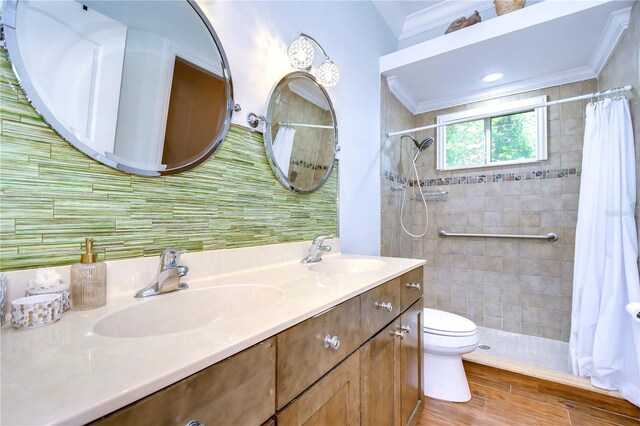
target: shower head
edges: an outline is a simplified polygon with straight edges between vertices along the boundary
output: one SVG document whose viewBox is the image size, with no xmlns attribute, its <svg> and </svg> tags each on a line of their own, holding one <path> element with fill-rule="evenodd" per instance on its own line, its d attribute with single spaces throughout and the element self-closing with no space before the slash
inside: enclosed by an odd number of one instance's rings
<svg viewBox="0 0 640 426">
<path fill-rule="evenodd" d="M 432 145 L 434 141 L 434 139 L 430 137 L 427 137 L 417 144 L 414 140 L 415 145 L 416 143 L 416 148 L 420 151 L 424 151 Z"/>
<path fill-rule="evenodd" d="M 434 143 L 434 139 L 430 137 L 428 137 L 419 142 L 416 139 L 409 135 L 403 135 L 402 134 L 401 139 L 406 137 L 412 140 L 414 144 L 416 149 L 420 151 L 420 152 L 425 150 Z"/>
</svg>

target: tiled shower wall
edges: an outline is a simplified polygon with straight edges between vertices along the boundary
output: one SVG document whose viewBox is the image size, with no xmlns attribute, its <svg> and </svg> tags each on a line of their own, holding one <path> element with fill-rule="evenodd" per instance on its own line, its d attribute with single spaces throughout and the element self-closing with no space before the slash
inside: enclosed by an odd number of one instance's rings
<svg viewBox="0 0 640 426">
<path fill-rule="evenodd" d="M 411 152 L 410 140 L 406 140 L 401 143 L 399 137 L 383 138 L 381 146 L 381 256 L 421 258 L 421 252 L 414 255 L 413 244 L 413 238 L 409 236 L 401 229 L 399 215 L 402 202 L 402 198 L 405 193 L 401 191 L 392 191 L 392 188 L 397 188 L 400 182 L 390 180 L 388 176 L 407 177 L 409 170 L 407 159 Z M 386 135 L 387 133 L 413 127 L 415 117 L 389 92 L 385 77 L 381 82 L 381 135 Z M 407 226 L 413 226 L 410 211 L 404 214 Z M 406 206 L 411 207 L 411 203 L 407 200 Z"/>
<path fill-rule="evenodd" d="M 639 93 L 640 85 L 640 3 L 635 2 L 632 8 L 629 25 L 618 44 L 614 52 L 600 74 L 599 81 L 600 87 L 604 89 L 629 85 L 633 86 L 632 92 L 627 94 L 633 126 L 636 152 L 636 181 L 637 199 L 640 199 L 640 97 Z M 636 214 L 636 226 L 640 232 L 640 215 Z"/>
<path fill-rule="evenodd" d="M 100 260 L 155 255 L 170 246 L 195 251 L 310 240 L 316 235 L 337 233 L 337 166 L 324 188 L 310 195 L 299 195 L 287 190 L 277 181 L 267 161 L 261 135 L 233 125 L 218 151 L 208 160 L 194 169 L 175 175 L 151 178 L 128 175 L 109 168 L 87 157 L 59 138 L 40 118 L 29 104 L 17 84 L 5 51 L 0 51 L 0 186 L 4 193 L 0 198 L 0 270 L 6 270 L 61 265 L 77 262 L 83 237 L 94 236 Z"/>
<path fill-rule="evenodd" d="M 429 201 L 429 229 L 423 238 L 413 239 L 412 256 L 426 259 L 425 277 L 426 289 L 425 305 L 466 316 L 478 324 L 503 330 L 564 340 L 569 337 L 575 230 L 577 214 L 585 101 L 548 107 L 548 160 L 526 165 L 443 172 L 436 172 L 435 145 L 423 153 L 419 160 L 419 173 L 429 186 L 425 190 L 445 190 L 449 193 L 447 201 Z M 589 80 L 502 98 L 491 102 L 499 102 L 547 94 L 549 100 L 569 97 L 597 90 L 597 80 Z M 452 232 L 475 233 L 538 234 L 557 233 L 560 239 L 556 242 L 521 240 L 458 238 L 439 239 L 437 232 L 442 229 Z M 394 123 L 388 127 L 415 127 L 435 123 L 437 115 L 478 107 L 482 102 L 418 115 L 410 122 Z M 421 233 L 426 219 L 421 201 L 411 201 L 407 220 L 412 222 L 412 233 Z M 383 171 L 383 199 L 397 200 L 400 196 L 389 189 L 397 183 L 388 179 L 407 176 L 393 169 Z M 394 209 L 383 204 L 383 238 L 385 228 L 393 229 L 396 223 L 391 217 Z M 427 136 L 435 137 L 435 130 L 415 134 L 419 140 Z M 406 110 L 393 116 L 412 116 Z M 397 148 L 393 153 L 396 161 L 401 154 Z M 403 155 L 403 163 L 408 164 L 409 155 Z"/>
</svg>

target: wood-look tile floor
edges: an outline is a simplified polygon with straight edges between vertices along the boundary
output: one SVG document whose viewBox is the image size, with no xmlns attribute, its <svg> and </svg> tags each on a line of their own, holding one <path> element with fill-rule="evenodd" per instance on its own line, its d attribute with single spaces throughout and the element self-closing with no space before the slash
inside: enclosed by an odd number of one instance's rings
<svg viewBox="0 0 640 426">
<path fill-rule="evenodd" d="M 549 426 L 572 425 L 586 426 L 605 425 L 628 425 L 639 426 L 640 422 L 631 411 L 632 417 L 597 408 L 591 405 L 573 400 L 540 392 L 527 386 L 518 386 L 467 372 L 468 379 L 472 394 L 472 400 L 466 403 L 452 403 L 426 398 L 421 415 L 417 422 L 417 426 L 435 426 L 444 425 L 451 426 L 474 425 L 532 425 Z"/>
</svg>

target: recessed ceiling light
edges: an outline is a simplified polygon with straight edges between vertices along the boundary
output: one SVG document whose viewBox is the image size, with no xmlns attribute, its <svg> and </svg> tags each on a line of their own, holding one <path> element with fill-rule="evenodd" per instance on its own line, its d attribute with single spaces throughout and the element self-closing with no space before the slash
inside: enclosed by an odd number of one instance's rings
<svg viewBox="0 0 640 426">
<path fill-rule="evenodd" d="M 498 80 L 504 77 L 504 73 L 500 72 L 495 72 L 497 73 L 491 73 L 486 75 L 482 77 L 482 81 L 485 82 L 493 82 Z"/>
</svg>

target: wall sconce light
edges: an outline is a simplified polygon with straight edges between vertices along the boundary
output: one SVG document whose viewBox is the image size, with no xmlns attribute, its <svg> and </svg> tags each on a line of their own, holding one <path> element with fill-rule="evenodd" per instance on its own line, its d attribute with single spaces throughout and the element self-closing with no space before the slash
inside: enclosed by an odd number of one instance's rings
<svg viewBox="0 0 640 426">
<path fill-rule="evenodd" d="M 325 58 L 324 62 L 320 66 L 314 74 L 318 82 L 326 87 L 331 87 L 336 85 L 339 79 L 339 70 L 336 64 L 332 62 L 326 52 L 317 41 L 307 34 L 299 33 L 296 39 L 288 46 L 288 55 L 292 66 L 301 70 L 310 71 L 313 63 L 315 53 L 314 49 L 314 45 L 321 51 Z"/>
</svg>

